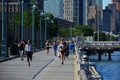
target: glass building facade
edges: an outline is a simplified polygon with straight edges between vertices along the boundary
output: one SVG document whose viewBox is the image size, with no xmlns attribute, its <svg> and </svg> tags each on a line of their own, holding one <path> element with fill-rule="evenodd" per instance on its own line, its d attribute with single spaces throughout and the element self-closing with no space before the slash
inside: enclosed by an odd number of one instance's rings
<svg viewBox="0 0 120 80">
<path fill-rule="evenodd" d="M 63 1 L 64 5 L 64 16 L 65 20 L 67 20 L 71 22 L 73 22 L 73 0 L 63 0 L 64 2 Z"/>
<path fill-rule="evenodd" d="M 52 13 L 54 16 L 59 18 L 63 18 L 63 11 L 64 13 L 63 8 L 63 0 L 44 0 L 44 11 L 48 13 Z"/>
<path fill-rule="evenodd" d="M 76 24 L 81 24 L 82 26 L 83 22 L 83 0 L 73 0 L 73 22 Z"/>
<path fill-rule="evenodd" d="M 87 23 L 87 0 L 73 0 L 73 21 L 75 24 L 86 25 Z"/>
<path fill-rule="evenodd" d="M 103 2 L 103 0 L 88 0 L 90 6 L 91 5 L 97 5 L 102 8 Z"/>
</svg>

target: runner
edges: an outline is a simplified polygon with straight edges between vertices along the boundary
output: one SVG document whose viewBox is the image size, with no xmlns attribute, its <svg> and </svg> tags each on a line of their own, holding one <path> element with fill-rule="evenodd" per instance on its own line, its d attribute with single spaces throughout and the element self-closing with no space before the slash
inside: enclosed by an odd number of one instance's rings
<svg viewBox="0 0 120 80">
<path fill-rule="evenodd" d="M 27 57 L 28 66 L 30 66 L 30 64 L 32 60 L 33 50 L 32 45 L 30 41 L 31 40 L 28 40 L 26 46 L 25 44 L 25 49 Z"/>
</svg>

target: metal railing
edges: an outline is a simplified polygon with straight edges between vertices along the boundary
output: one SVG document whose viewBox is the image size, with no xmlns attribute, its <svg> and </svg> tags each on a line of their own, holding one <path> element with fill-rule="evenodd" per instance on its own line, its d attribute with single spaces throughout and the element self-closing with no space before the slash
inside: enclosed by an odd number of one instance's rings
<svg viewBox="0 0 120 80">
<path fill-rule="evenodd" d="M 103 80 L 103 78 L 102 77 L 96 69 L 95 64 L 92 64 L 88 61 L 84 61 L 83 57 L 82 59 L 83 55 L 82 56 L 83 53 L 80 49 L 78 45 L 75 46 L 75 47 L 77 59 L 77 63 L 79 64 L 80 70 L 78 70 L 78 72 L 80 76 L 80 80 Z M 82 54 L 81 55 L 81 53 L 82 53 Z"/>
<path fill-rule="evenodd" d="M 120 41 L 95 41 L 91 42 L 78 42 L 77 45 L 82 46 L 120 46 Z"/>
</svg>

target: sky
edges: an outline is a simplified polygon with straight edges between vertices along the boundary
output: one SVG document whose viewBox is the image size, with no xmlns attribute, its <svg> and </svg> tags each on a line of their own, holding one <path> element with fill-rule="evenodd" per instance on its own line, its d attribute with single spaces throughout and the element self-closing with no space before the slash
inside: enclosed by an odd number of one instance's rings
<svg viewBox="0 0 120 80">
<path fill-rule="evenodd" d="M 112 3 L 112 0 L 103 0 L 103 9 L 105 9 L 105 5 L 106 6 L 110 3 Z"/>
</svg>

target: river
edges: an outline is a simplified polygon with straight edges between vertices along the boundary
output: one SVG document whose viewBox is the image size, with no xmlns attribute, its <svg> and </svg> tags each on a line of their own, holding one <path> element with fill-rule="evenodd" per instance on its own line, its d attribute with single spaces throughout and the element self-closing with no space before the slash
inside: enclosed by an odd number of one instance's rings
<svg viewBox="0 0 120 80">
<path fill-rule="evenodd" d="M 112 53 L 112 61 L 108 61 L 108 60 L 107 56 L 103 55 L 102 56 L 102 61 L 98 61 L 100 62 L 96 61 L 94 62 L 96 65 L 97 70 L 100 72 L 103 77 L 103 80 L 120 80 L 120 52 L 116 52 Z M 97 59 L 97 57 L 95 54 L 94 56 L 90 56 L 91 59 Z"/>
</svg>

